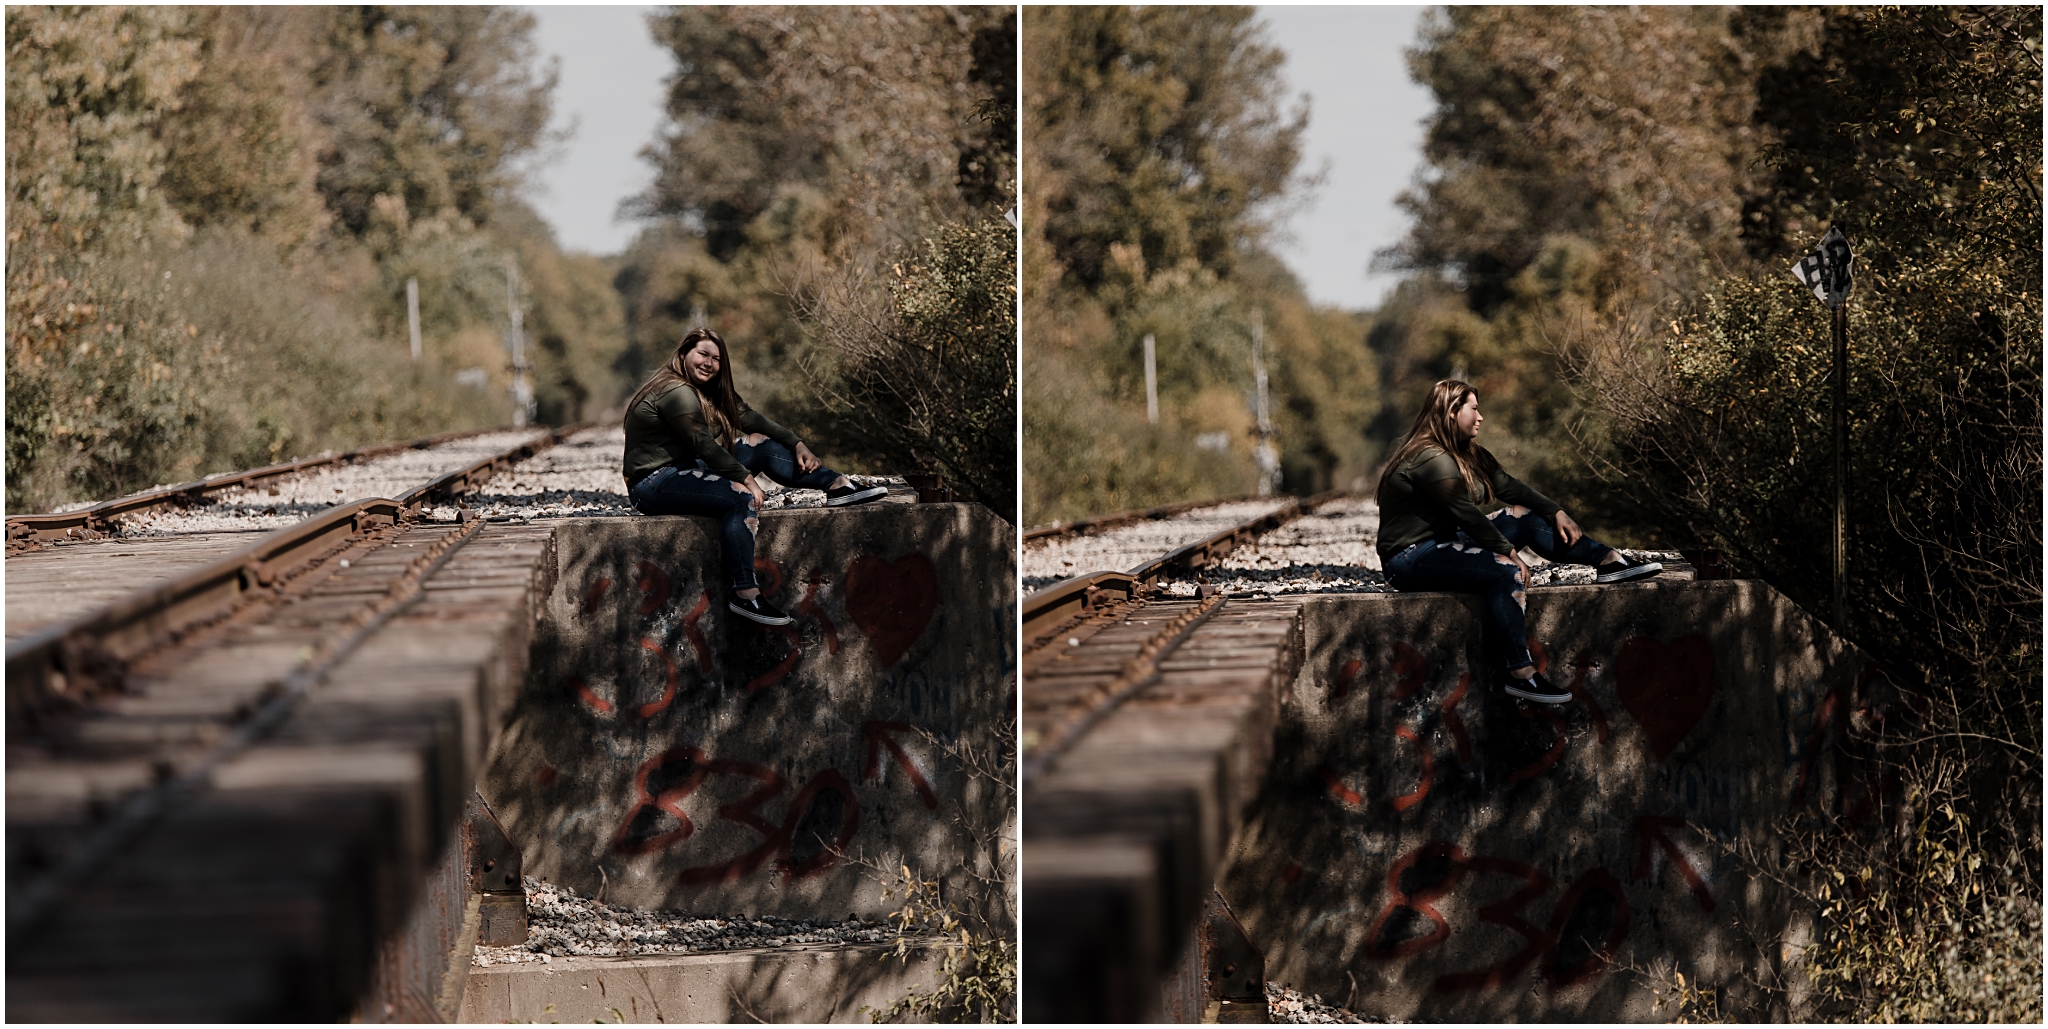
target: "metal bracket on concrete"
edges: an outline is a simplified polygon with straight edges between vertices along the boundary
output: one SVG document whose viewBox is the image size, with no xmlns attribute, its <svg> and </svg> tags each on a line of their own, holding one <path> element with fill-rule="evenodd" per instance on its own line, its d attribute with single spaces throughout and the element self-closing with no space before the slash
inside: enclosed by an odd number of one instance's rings
<svg viewBox="0 0 2048 1029">
<path fill-rule="evenodd" d="M 1264 991 L 1264 959 L 1260 951 L 1254 946 L 1218 892 L 1212 889 L 1204 901 L 1200 919 L 1183 950 L 1172 976 L 1161 985 L 1162 1014 L 1167 1021 L 1186 1023 L 1267 1023 L 1270 1019 Z"/>
<path fill-rule="evenodd" d="M 526 943 L 529 931 L 522 878 L 523 870 L 521 853 L 479 794 L 473 790 L 466 809 L 464 831 L 470 845 L 469 886 L 480 895 L 481 921 L 477 943 L 488 946 L 512 946 Z"/>
</svg>

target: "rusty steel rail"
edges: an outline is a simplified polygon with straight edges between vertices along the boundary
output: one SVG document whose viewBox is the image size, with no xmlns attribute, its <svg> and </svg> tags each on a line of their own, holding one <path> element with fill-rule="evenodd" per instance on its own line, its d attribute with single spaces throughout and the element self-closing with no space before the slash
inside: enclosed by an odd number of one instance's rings
<svg viewBox="0 0 2048 1029">
<path fill-rule="evenodd" d="M 1027 543 L 1040 539 L 1083 534 L 1092 531 L 1118 527 L 1143 521 L 1167 519 L 1200 508 L 1263 499 L 1256 495 L 1238 496 L 1181 502 L 1144 509 L 1078 519 L 1066 522 L 1056 522 L 1026 530 L 1021 539 Z"/>
<path fill-rule="evenodd" d="M 377 444 L 326 456 L 300 459 L 240 472 L 226 473 L 113 499 L 71 512 L 8 516 L 5 531 L 9 544 L 32 540 L 88 538 L 107 533 L 120 515 L 166 506 L 188 506 L 202 499 L 208 494 L 235 487 L 246 486 L 324 466 L 355 463 L 407 450 L 426 449 L 456 440 L 503 430 L 499 427 L 446 433 L 408 441 Z"/>
<path fill-rule="evenodd" d="M 1027 644 L 1040 634 L 1100 605 L 1131 600 L 1151 588 L 1156 581 L 1169 575 L 1191 573 L 1210 566 L 1233 551 L 1237 545 L 1271 531 L 1331 501 L 1347 495 L 1346 491 L 1330 491 L 1307 498 L 1290 500 L 1280 508 L 1179 548 L 1127 571 L 1101 571 L 1084 573 L 1049 586 L 1024 598 L 1022 612 L 1023 636 Z M 1121 519 L 1114 524 L 1126 524 L 1152 517 L 1151 511 L 1108 516 L 1091 524 Z M 1179 513 L 1233 501 L 1209 501 L 1151 509 Z M 1038 530 L 1043 536 L 1052 534 L 1050 530 Z"/>
<path fill-rule="evenodd" d="M 21 639 L 6 648 L 5 696 L 11 734 L 32 726 L 53 711 L 83 702 L 96 690 L 116 686 L 127 663 L 176 639 L 186 632 L 237 609 L 257 591 L 266 591 L 371 529 L 415 519 L 423 506 L 473 489 L 503 469 L 555 443 L 581 426 L 559 429 L 406 491 L 396 499 L 372 498 L 347 503 L 263 536 L 249 547 L 166 582 L 135 592 L 98 610 Z"/>
</svg>

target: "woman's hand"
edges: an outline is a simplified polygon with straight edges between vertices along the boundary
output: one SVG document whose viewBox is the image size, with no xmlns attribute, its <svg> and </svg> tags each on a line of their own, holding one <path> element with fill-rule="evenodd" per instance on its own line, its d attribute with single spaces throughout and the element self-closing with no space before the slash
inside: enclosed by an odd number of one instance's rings
<svg viewBox="0 0 2048 1029">
<path fill-rule="evenodd" d="M 1583 531 L 1565 511 L 1559 510 L 1555 517 L 1556 526 L 1563 543 L 1567 547 L 1574 545 L 1583 535 Z"/>
<path fill-rule="evenodd" d="M 763 491 L 756 480 L 754 476 L 750 475 L 744 480 L 744 484 L 752 494 L 757 511 L 765 505 L 765 499 Z"/>
<path fill-rule="evenodd" d="M 1518 570 L 1518 577 L 1524 590 L 1531 588 L 1532 582 L 1532 573 L 1530 569 L 1519 555 L 1519 550 L 1511 555 L 1514 563 Z"/>
<path fill-rule="evenodd" d="M 822 464 L 805 443 L 800 441 L 794 449 L 794 453 L 799 471 L 804 474 L 808 474 L 816 470 Z"/>
</svg>

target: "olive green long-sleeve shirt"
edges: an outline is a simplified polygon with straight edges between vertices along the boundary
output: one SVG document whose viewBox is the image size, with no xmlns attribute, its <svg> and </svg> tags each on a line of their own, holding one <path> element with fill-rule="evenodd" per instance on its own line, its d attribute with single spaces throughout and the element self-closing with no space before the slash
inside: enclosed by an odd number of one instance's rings
<svg viewBox="0 0 2048 1029">
<path fill-rule="evenodd" d="M 1453 457 L 1442 450 L 1432 447 L 1419 451 L 1388 477 L 1379 497 L 1381 521 L 1377 549 L 1384 563 L 1410 546 L 1426 540 L 1450 541 L 1460 529 L 1482 547 L 1503 556 L 1511 556 L 1516 550 L 1482 512 L 1464 481 Z M 1495 498 L 1503 503 L 1525 506 L 1544 518 L 1554 520 L 1561 506 L 1502 470 L 1494 460 L 1488 481 Z"/>
<path fill-rule="evenodd" d="M 666 465 L 691 467 L 700 457 L 713 472 L 734 481 L 744 481 L 750 474 L 721 443 L 695 389 L 680 381 L 633 404 L 625 418 L 624 474 L 629 486 Z M 760 433 L 794 451 L 801 441 L 794 433 L 741 403 L 738 434 Z"/>
</svg>

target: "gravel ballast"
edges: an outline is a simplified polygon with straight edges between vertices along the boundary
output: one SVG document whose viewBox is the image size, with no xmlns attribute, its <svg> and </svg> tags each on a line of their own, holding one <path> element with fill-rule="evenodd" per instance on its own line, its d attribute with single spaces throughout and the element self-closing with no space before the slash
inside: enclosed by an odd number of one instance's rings
<svg viewBox="0 0 2048 1029">
<path fill-rule="evenodd" d="M 485 433 L 446 442 L 424 450 L 404 450 L 351 464 L 325 466 L 256 485 L 223 490 L 188 508 L 166 506 L 121 516 L 117 535 L 127 537 L 163 536 L 199 532 L 272 530 L 296 524 L 340 504 L 371 498 L 390 498 L 546 434 L 546 428 Z"/>
<path fill-rule="evenodd" d="M 523 945 L 507 947 L 476 946 L 472 962 L 475 967 L 527 962 L 547 962 L 557 958 L 703 953 L 745 949 L 885 943 L 907 936 L 918 939 L 929 934 L 905 934 L 887 923 L 857 920 L 840 921 L 737 915 L 712 916 L 670 911 L 645 911 L 612 907 L 552 883 L 529 876 L 523 879 L 529 922 L 529 940 Z"/>
<path fill-rule="evenodd" d="M 1240 501 L 1192 510 L 1170 518 L 1133 523 L 1090 534 L 1046 538 L 1026 544 L 1020 569 L 1026 594 L 1075 576 L 1102 571 L 1127 571 L 1185 545 L 1199 541 L 1281 507 L 1292 498 L 1278 497 L 1247 501 Z"/>
</svg>

